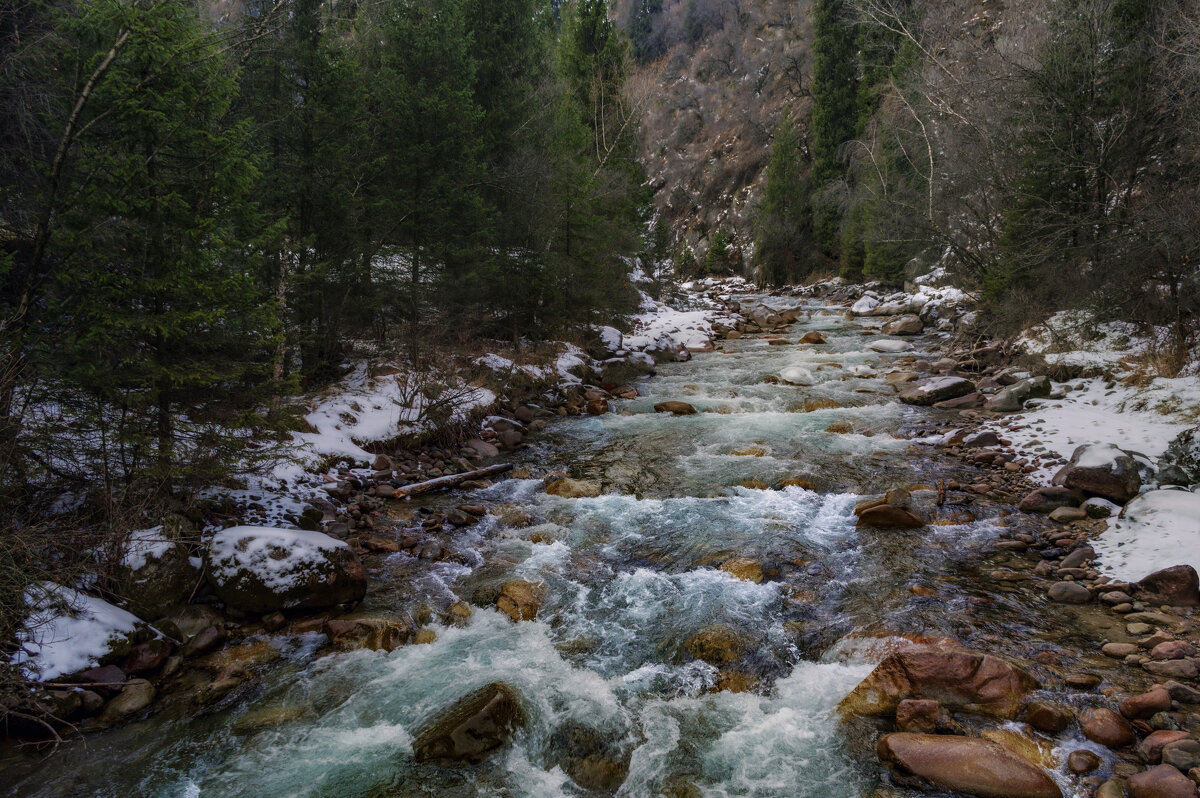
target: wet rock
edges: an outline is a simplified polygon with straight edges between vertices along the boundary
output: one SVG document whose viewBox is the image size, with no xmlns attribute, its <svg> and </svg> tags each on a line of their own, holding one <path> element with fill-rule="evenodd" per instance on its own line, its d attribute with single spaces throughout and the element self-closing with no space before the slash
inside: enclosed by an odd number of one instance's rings
<svg viewBox="0 0 1200 798">
<path fill-rule="evenodd" d="M 1052 584 L 1047 592 L 1050 599 L 1059 603 L 1081 604 L 1088 603 L 1091 599 L 1091 594 L 1088 588 L 1077 582 L 1062 581 Z"/>
<path fill-rule="evenodd" d="M 1069 463 L 1057 472 L 1053 480 L 1053 484 L 1084 491 L 1089 494 L 1100 496 L 1122 504 L 1137 495 L 1141 482 L 1137 463 L 1129 454 L 1110 444 L 1087 444 L 1076 448 Z"/>
<path fill-rule="evenodd" d="M 916 335 L 921 333 L 924 328 L 924 324 L 919 316 L 912 314 L 905 314 L 888 321 L 882 327 L 881 332 L 885 335 Z"/>
<path fill-rule="evenodd" d="M 804 408 L 805 412 L 813 412 L 824 409 L 842 408 L 842 404 L 832 399 L 823 398 L 821 399 L 812 399 L 804 401 Z"/>
<path fill-rule="evenodd" d="M 1164 747 L 1172 743 L 1188 740 L 1190 736 L 1187 731 L 1175 730 L 1156 730 L 1149 734 L 1138 746 L 1138 752 L 1144 761 L 1156 765 L 1161 759 L 1161 754 Z"/>
<path fill-rule="evenodd" d="M 331 619 L 325 622 L 322 631 L 329 639 L 332 646 L 342 651 L 361 649 L 390 652 L 406 643 L 411 631 L 404 622 L 397 619 L 368 617 Z"/>
<path fill-rule="evenodd" d="M 745 580 L 757 584 L 763 582 L 763 571 L 761 563 L 751 558 L 737 557 L 726 561 L 719 566 L 719 570 L 732 575 L 739 579 Z"/>
<path fill-rule="evenodd" d="M 495 445 L 479 439 L 469 439 L 462 444 L 473 451 L 478 457 L 487 458 L 499 457 L 500 451 Z"/>
<path fill-rule="evenodd" d="M 127 549 L 116 574 L 118 594 L 126 600 L 129 611 L 142 618 L 152 618 L 165 607 L 186 602 L 196 588 L 201 578 L 201 570 L 192 560 L 188 548 L 177 540 L 184 535 L 199 537 L 193 525 L 183 519 L 173 518 L 156 528 L 133 533 L 127 544 Z"/>
<path fill-rule="evenodd" d="M 925 526 L 924 520 L 908 509 L 884 503 L 863 510 L 858 516 L 856 526 L 883 529 L 915 529 Z"/>
<path fill-rule="evenodd" d="M 1038 687 L 1038 681 L 1016 665 L 986 654 L 934 646 L 915 646 L 887 656 L 838 706 L 841 715 L 868 715 L 881 716 L 893 714 L 899 702 L 907 698 L 927 698 L 940 701 L 944 706 L 963 711 L 1010 719 L 1017 716 L 1028 694 Z"/>
<path fill-rule="evenodd" d="M 734 629 L 722 624 L 715 624 L 702 629 L 684 641 L 683 648 L 693 657 L 718 667 L 725 665 L 741 657 L 747 646 L 747 640 Z"/>
<path fill-rule="evenodd" d="M 1167 681 L 1163 686 L 1168 692 L 1173 700 L 1182 703 L 1195 705 L 1200 703 L 1200 691 L 1193 687 L 1174 681 Z"/>
<path fill-rule="evenodd" d="M 1099 786 L 1096 793 L 1096 798 L 1127 798 L 1124 779 L 1109 779 Z"/>
<path fill-rule="evenodd" d="M 1168 764 L 1185 773 L 1192 769 L 1200 766 L 1200 741 L 1190 738 L 1183 740 L 1178 740 L 1164 745 L 1161 750 L 1161 759 L 1164 764 Z"/>
<path fill-rule="evenodd" d="M 913 350 L 913 345 L 909 342 L 897 339 L 880 339 L 867 344 L 867 349 L 877 352 L 884 353 L 899 353 Z"/>
<path fill-rule="evenodd" d="M 981 738 L 998 744 L 1036 767 L 1056 770 L 1060 763 L 1053 743 L 1041 738 L 1036 739 L 1015 728 L 984 729 L 980 734 Z"/>
<path fill-rule="evenodd" d="M 799 344 L 825 344 L 826 341 L 819 331 L 808 331 L 799 340 Z"/>
<path fill-rule="evenodd" d="M 232 663 L 221 669 L 217 676 L 213 681 L 199 689 L 193 697 L 194 703 L 201 705 L 213 704 L 228 695 L 244 683 L 255 679 L 254 675 L 241 663 Z"/>
<path fill-rule="evenodd" d="M 900 731 L 920 733 L 934 733 L 942 712 L 941 706 L 936 700 L 928 699 L 906 699 L 899 702 L 896 709 L 896 723 Z"/>
<path fill-rule="evenodd" d="M 601 484 L 595 480 L 579 480 L 568 478 L 563 478 L 550 482 L 545 489 L 547 493 L 565 498 L 590 498 L 599 496 L 601 492 Z"/>
<path fill-rule="evenodd" d="M 155 698 L 156 690 L 150 682 L 144 679 L 133 679 L 126 683 L 120 693 L 106 704 L 99 719 L 102 724 L 111 724 L 119 722 L 141 711 L 150 705 Z"/>
<path fill-rule="evenodd" d="M 539 609 L 542 589 L 538 584 L 521 580 L 514 580 L 505 583 L 502 587 L 500 594 L 496 600 L 496 607 L 515 621 L 531 620 L 535 618 Z"/>
<path fill-rule="evenodd" d="M 1059 564 L 1060 569 L 1078 568 L 1083 566 L 1096 558 L 1096 554 L 1094 550 L 1091 546 L 1083 545 L 1072 550 Z"/>
<path fill-rule="evenodd" d="M 588 401 L 585 407 L 586 412 L 590 415 L 602 415 L 609 412 L 609 405 L 606 399 L 602 398 L 597 398 Z"/>
<path fill-rule="evenodd" d="M 1050 520 L 1064 524 L 1084 520 L 1088 517 L 1087 511 L 1074 507 L 1060 507 L 1053 510 L 1049 513 Z"/>
<path fill-rule="evenodd" d="M 628 773 L 628 759 L 614 742 L 612 731 L 604 731 L 570 719 L 555 730 L 551 738 L 551 748 L 561 753 L 561 760 L 563 768 L 575 783 L 584 789 L 612 794 L 624 781 Z"/>
<path fill-rule="evenodd" d="M 163 639 L 157 638 L 135 646 L 126 657 L 122 667 L 125 672 L 133 674 L 142 674 L 157 671 L 171 654 L 172 648 L 171 644 Z"/>
<path fill-rule="evenodd" d="M 985 395 L 977 391 L 959 397 L 938 402 L 933 405 L 935 408 L 942 409 L 958 410 L 975 409 L 983 407 L 985 402 Z"/>
<path fill-rule="evenodd" d="M 222 625 L 214 624 L 203 629 L 189 639 L 180 649 L 180 655 L 188 658 L 204 654 L 218 648 L 225 640 L 227 635 Z"/>
<path fill-rule="evenodd" d="M 1058 704 L 1054 704 L 1042 701 L 1033 701 L 1027 706 L 1024 717 L 1025 722 L 1034 728 L 1042 731 L 1054 733 L 1063 731 L 1069 727 L 1073 719 L 1073 714 L 1069 708 Z"/>
<path fill-rule="evenodd" d="M 898 396 L 899 400 L 907 404 L 925 406 L 967 395 L 975 391 L 974 383 L 964 378 L 949 376 L 931 378 L 919 381 L 914 387 L 904 391 Z"/>
<path fill-rule="evenodd" d="M 361 600 L 366 594 L 367 582 L 366 572 L 359 558 L 346 543 L 321 533 L 248 526 L 240 526 L 216 532 L 206 552 L 208 579 L 215 593 L 227 606 L 241 611 L 262 614 L 285 609 L 318 609 Z"/>
<path fill-rule="evenodd" d="M 1096 770 L 1101 766 L 1102 762 L 1101 758 L 1094 752 L 1086 749 L 1079 749 L 1071 752 L 1068 756 L 1067 761 L 1067 765 L 1070 772 L 1077 775 L 1087 774 Z"/>
<path fill-rule="evenodd" d="M 414 756 L 419 761 L 431 761 L 445 765 L 482 762 L 489 754 L 505 744 L 517 728 L 524 724 L 525 718 L 518 693 L 506 683 L 494 682 L 462 698 L 425 725 L 413 743 Z"/>
<path fill-rule="evenodd" d="M 1110 748 L 1121 748 L 1132 744 L 1135 740 L 1133 729 L 1125 719 L 1112 710 L 1102 707 L 1091 707 L 1081 711 L 1078 716 L 1081 731 L 1087 739 Z"/>
<path fill-rule="evenodd" d="M 1031 513 L 1049 513 L 1060 507 L 1078 507 L 1084 499 L 1083 492 L 1060 486 L 1051 486 L 1036 489 L 1023 498 L 1017 507 L 1024 512 Z"/>
<path fill-rule="evenodd" d="M 986 740 L 961 736 L 902 733 L 887 734 L 878 742 L 877 751 L 880 760 L 892 768 L 894 780 L 903 784 L 965 793 L 986 798 L 1061 798 L 1061 791 L 1047 774 L 1000 745 Z"/>
<path fill-rule="evenodd" d="M 1186 658 L 1195 656 L 1197 652 L 1195 646 L 1184 640 L 1170 640 L 1155 645 L 1151 650 L 1150 655 L 1152 659 L 1161 661 Z"/>
<path fill-rule="evenodd" d="M 1142 694 L 1128 697 L 1122 700 L 1119 705 L 1119 711 L 1125 717 L 1131 720 L 1148 719 L 1156 713 L 1169 710 L 1171 706 L 1171 697 L 1167 690 L 1161 687 L 1156 687 Z"/>
<path fill-rule="evenodd" d="M 1177 565 L 1156 572 L 1139 581 L 1139 594 L 1144 600 L 1157 605 L 1184 606 L 1200 606 L 1200 580 L 1195 569 L 1189 565 Z"/>
<path fill-rule="evenodd" d="M 1192 781 L 1170 765 L 1160 765 L 1149 770 L 1131 776 L 1127 783 L 1129 798 L 1196 798 L 1196 786 Z"/>
<path fill-rule="evenodd" d="M 666 401 L 654 405 L 653 408 L 657 413 L 670 413 L 677 416 L 682 415 L 692 415 L 697 413 L 696 409 L 690 404 L 680 401 Z"/>
</svg>

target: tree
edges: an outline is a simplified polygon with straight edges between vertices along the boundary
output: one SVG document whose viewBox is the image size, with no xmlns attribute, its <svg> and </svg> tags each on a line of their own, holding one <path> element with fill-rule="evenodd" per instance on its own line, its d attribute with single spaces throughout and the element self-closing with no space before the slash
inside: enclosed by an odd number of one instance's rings
<svg viewBox="0 0 1200 798">
<path fill-rule="evenodd" d="M 812 236 L 813 223 L 809 181 L 805 176 L 795 121 L 786 115 L 776 127 L 766 174 L 766 182 L 756 218 L 755 258 L 761 279 L 770 284 L 782 284 L 800 279 L 813 271 L 820 262 Z"/>
</svg>

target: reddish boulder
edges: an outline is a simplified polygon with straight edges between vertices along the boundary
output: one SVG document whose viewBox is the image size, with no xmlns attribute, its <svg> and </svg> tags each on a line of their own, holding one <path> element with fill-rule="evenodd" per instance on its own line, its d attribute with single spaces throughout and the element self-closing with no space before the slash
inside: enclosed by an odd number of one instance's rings
<svg viewBox="0 0 1200 798">
<path fill-rule="evenodd" d="M 1081 731 L 1087 739 L 1110 748 L 1118 748 L 1130 745 L 1136 740 L 1132 727 L 1125 719 L 1112 710 L 1102 707 L 1084 709 L 1078 716 Z"/>
<path fill-rule="evenodd" d="M 1189 565 L 1176 565 L 1153 573 L 1141 580 L 1138 584 L 1140 591 L 1139 597 L 1149 603 L 1160 605 L 1164 604 L 1172 606 L 1200 606 L 1200 580 L 1195 569 Z"/>
<path fill-rule="evenodd" d="M 1119 710 L 1122 715 L 1131 720 L 1148 719 L 1158 712 L 1170 710 L 1171 704 L 1171 697 L 1167 690 L 1161 687 L 1156 687 L 1144 693 L 1126 698 L 1119 703 Z"/>
<path fill-rule="evenodd" d="M 958 792 L 983 798 L 1061 798 L 1061 790 L 1046 773 L 999 744 L 981 739 L 961 736 L 900 733 L 892 733 L 880 739 L 876 750 L 880 760 L 891 767 L 896 782 L 921 788 Z"/>
<path fill-rule="evenodd" d="M 1186 776 L 1170 765 L 1160 765 L 1149 770 L 1134 775 L 1127 781 L 1127 787 L 1130 798 L 1196 798 L 1196 785 Z"/>
<path fill-rule="evenodd" d="M 1138 746 L 1138 753 L 1148 763 L 1155 764 L 1161 761 L 1162 750 L 1166 745 L 1183 740 L 1189 739 L 1190 735 L 1186 731 L 1176 730 L 1156 730 L 1147 736 Z"/>
<path fill-rule="evenodd" d="M 1061 732 L 1069 727 L 1073 718 L 1071 710 L 1065 706 L 1039 701 L 1035 701 L 1030 703 L 1026 709 L 1024 717 L 1025 722 L 1037 730 L 1048 732 Z"/>
<path fill-rule="evenodd" d="M 925 523 L 919 516 L 907 509 L 887 504 L 882 504 L 864 510 L 858 517 L 856 526 L 883 529 L 914 529 L 924 527 Z"/>
<path fill-rule="evenodd" d="M 926 699 L 906 699 L 899 702 L 896 711 L 896 722 L 899 729 L 906 732 L 931 733 L 935 731 L 942 710 L 940 705 L 936 700 Z"/>
</svg>

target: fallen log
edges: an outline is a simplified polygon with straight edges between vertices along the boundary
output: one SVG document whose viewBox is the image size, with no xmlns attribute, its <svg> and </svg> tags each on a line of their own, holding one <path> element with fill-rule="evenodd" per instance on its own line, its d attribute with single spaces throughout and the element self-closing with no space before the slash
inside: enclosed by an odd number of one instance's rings
<svg viewBox="0 0 1200 798">
<path fill-rule="evenodd" d="M 444 476 L 395 489 L 391 498 L 402 499 L 429 492 L 453 487 L 466 481 L 490 476 L 506 472 L 514 468 L 511 463 L 493 465 L 466 472 Z"/>
</svg>

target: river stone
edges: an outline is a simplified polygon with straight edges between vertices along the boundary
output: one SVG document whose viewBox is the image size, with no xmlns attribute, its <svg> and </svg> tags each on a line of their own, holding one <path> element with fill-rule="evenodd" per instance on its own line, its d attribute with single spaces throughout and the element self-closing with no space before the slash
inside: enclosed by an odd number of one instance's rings
<svg viewBox="0 0 1200 798">
<path fill-rule="evenodd" d="M 989 741 L 970 737 L 900 732 L 886 735 L 880 739 L 877 748 L 879 759 L 893 768 L 896 780 L 906 784 L 914 782 L 940 790 L 948 790 L 986 798 L 1061 798 L 1061 790 L 1047 774 L 1000 745 Z"/>
<path fill-rule="evenodd" d="M 661 413 L 666 412 L 677 416 L 682 415 L 690 415 L 697 414 L 697 410 L 690 404 L 680 401 L 666 401 L 654 405 L 653 409 L 657 412 Z"/>
<path fill-rule="evenodd" d="M 1101 758 L 1094 752 L 1086 749 L 1080 749 L 1071 752 L 1068 756 L 1067 761 L 1068 770 L 1073 774 L 1080 775 L 1092 772 L 1096 770 L 1101 766 L 1102 762 Z"/>
<path fill-rule="evenodd" d="M 684 649 L 695 658 L 719 667 L 727 664 L 741 657 L 747 646 L 746 640 L 735 630 L 722 624 L 715 624 L 702 629 L 687 639 L 683 645 Z"/>
<path fill-rule="evenodd" d="M 900 401 L 907 404 L 925 406 L 966 395 L 975 391 L 974 383 L 962 377 L 946 376 L 925 379 L 917 382 L 915 386 L 902 392 L 899 396 Z"/>
<path fill-rule="evenodd" d="M 924 520 L 908 509 L 884 503 L 863 510 L 858 516 L 856 526 L 883 529 L 917 529 L 925 526 Z"/>
<path fill-rule="evenodd" d="M 135 674 L 142 674 L 157 671 L 171 654 L 172 646 L 166 639 L 156 638 L 133 647 L 125 659 L 122 668 L 126 673 Z"/>
<path fill-rule="evenodd" d="M 1115 712 L 1105 707 L 1090 707 L 1082 710 L 1078 716 L 1081 731 L 1087 739 L 1110 748 L 1121 748 L 1132 744 L 1136 739 L 1132 728 L 1126 720 Z"/>
<path fill-rule="evenodd" d="M 1195 679 L 1200 673 L 1194 660 L 1188 659 L 1176 659 L 1163 661 L 1149 661 L 1142 664 L 1143 669 L 1155 675 L 1175 679 Z"/>
<path fill-rule="evenodd" d="M 1189 733 L 1181 730 L 1156 730 L 1149 734 L 1138 746 L 1138 754 L 1148 763 L 1155 764 L 1160 761 L 1163 748 L 1170 744 L 1189 739 Z"/>
<path fill-rule="evenodd" d="M 1186 606 L 1200 606 L 1200 580 L 1195 569 L 1189 565 L 1176 565 L 1153 573 L 1141 580 L 1138 584 L 1140 591 L 1139 595 L 1146 601 L 1155 605 Z"/>
<path fill-rule="evenodd" d="M 147 619 L 155 617 L 166 607 L 187 602 L 199 583 L 203 571 L 193 561 L 187 547 L 178 541 L 183 536 L 198 537 L 197 531 L 186 519 L 171 517 L 159 527 L 132 533 L 122 560 L 116 574 L 117 594 L 124 598 L 129 611 L 141 618 Z"/>
<path fill-rule="evenodd" d="M 1200 767 L 1200 741 L 1190 738 L 1183 740 L 1178 740 L 1164 745 L 1161 750 L 1161 759 L 1164 764 L 1170 765 L 1185 773 L 1196 767 Z"/>
<path fill-rule="evenodd" d="M 156 693 L 154 686 L 146 679 L 134 679 L 127 682 L 119 694 L 108 702 L 100 716 L 99 721 L 104 724 L 112 724 L 128 718 L 146 708 L 154 700 Z"/>
<path fill-rule="evenodd" d="M 1160 661 L 1192 657 L 1196 655 L 1196 647 L 1185 640 L 1169 640 L 1153 646 L 1150 653 L 1152 659 Z"/>
<path fill-rule="evenodd" d="M 932 733 L 936 730 L 937 724 L 942 712 L 941 706 L 936 700 L 926 699 L 906 699 L 899 702 L 896 709 L 896 724 L 900 731 L 923 733 Z"/>
<path fill-rule="evenodd" d="M 410 634 L 410 629 L 404 622 L 396 619 L 369 617 L 344 617 L 326 621 L 322 629 L 332 645 L 340 650 L 348 650 L 363 649 L 390 652 L 406 643 Z"/>
<path fill-rule="evenodd" d="M 1096 559 L 1096 553 L 1093 547 L 1084 545 L 1074 549 L 1059 563 L 1059 568 L 1075 568 L 1082 567 L 1086 562 Z"/>
<path fill-rule="evenodd" d="M 1085 520 L 1088 516 L 1087 512 L 1082 509 L 1074 507 L 1060 507 L 1053 510 L 1049 513 L 1050 520 L 1064 524 L 1076 521 Z"/>
<path fill-rule="evenodd" d="M 1061 762 L 1055 752 L 1055 745 L 1044 738 L 1034 738 L 1014 727 L 985 729 L 979 733 L 981 738 L 1001 745 L 1012 753 L 1039 768 L 1056 769 Z"/>
<path fill-rule="evenodd" d="M 914 335 L 919 334 L 923 331 L 924 325 L 920 317 L 913 314 L 905 314 L 892 319 L 882 325 L 881 332 L 885 335 L 893 336 L 898 335 Z"/>
<path fill-rule="evenodd" d="M 881 339 L 872 342 L 867 345 L 868 349 L 876 352 L 885 353 L 899 353 L 909 351 L 913 349 L 913 345 L 909 342 L 897 339 Z"/>
<path fill-rule="evenodd" d="M 1054 733 L 1066 730 L 1070 725 L 1073 719 L 1073 714 L 1069 708 L 1061 705 L 1040 701 L 1032 701 L 1025 709 L 1024 721 L 1037 730 Z"/>
<path fill-rule="evenodd" d="M 1106 656 L 1116 659 L 1123 659 L 1128 656 L 1137 653 L 1139 649 L 1136 644 L 1128 643 L 1123 643 L 1112 642 L 1104 644 L 1101 648 L 1101 652 Z"/>
<path fill-rule="evenodd" d="M 545 489 L 546 493 L 566 498 L 592 498 L 601 495 L 601 483 L 596 480 L 579 480 L 568 478 L 563 478 L 550 482 Z"/>
<path fill-rule="evenodd" d="M 1053 484 L 1084 491 L 1089 494 L 1098 495 L 1119 503 L 1124 503 L 1136 496 L 1141 485 L 1141 480 L 1137 463 L 1128 453 L 1111 444 L 1086 444 L 1076 448 L 1068 464 L 1058 471 L 1053 479 Z"/>
<path fill-rule="evenodd" d="M 1059 486 L 1049 486 L 1036 489 L 1023 498 L 1018 506 L 1021 511 L 1029 513 L 1048 513 L 1060 507 L 1078 507 L 1084 499 L 1083 492 Z"/>
<path fill-rule="evenodd" d="M 1196 785 L 1186 776 L 1172 766 L 1163 764 L 1132 776 L 1128 780 L 1127 787 L 1130 798 L 1196 798 Z"/>
<path fill-rule="evenodd" d="M 501 451 L 494 445 L 480 439 L 475 438 L 465 441 L 464 446 L 472 450 L 478 457 L 489 458 L 499 457 Z"/>
<path fill-rule="evenodd" d="M 1171 696 L 1164 687 L 1156 687 L 1144 693 L 1128 697 L 1122 700 L 1119 705 L 1119 711 L 1125 717 L 1131 720 L 1148 719 L 1156 713 L 1169 710 L 1171 706 Z"/>
<path fill-rule="evenodd" d="M 799 340 L 799 343 L 804 344 L 825 344 L 826 341 L 819 331 L 809 331 L 802 336 Z"/>
<path fill-rule="evenodd" d="M 487 685 L 459 700 L 426 724 L 417 735 L 413 745 L 414 756 L 419 761 L 431 761 L 444 765 L 481 762 L 493 751 L 505 744 L 515 730 L 526 722 L 519 695 L 513 688 L 501 681 Z"/>
<path fill-rule="evenodd" d="M 1087 587 L 1077 582 L 1060 581 L 1051 585 L 1047 592 L 1050 599 L 1059 603 L 1081 604 L 1088 603 L 1091 599 L 1091 594 Z"/>
<path fill-rule="evenodd" d="M 937 700 L 949 708 L 1007 719 L 1016 719 L 1027 696 L 1039 686 L 1037 680 L 1018 666 L 990 655 L 935 646 L 915 646 L 889 655 L 839 703 L 838 710 L 843 716 L 861 715 L 884 716 L 893 714 L 900 701 L 909 698 L 927 698 Z"/>
<path fill-rule="evenodd" d="M 318 532 L 247 526 L 238 526 L 215 533 L 206 553 L 209 583 L 218 597 L 229 607 L 242 611 L 263 614 L 283 609 L 300 610 L 318 609 L 361 600 L 366 594 L 367 582 L 366 572 L 359 558 L 346 543 Z"/>
<path fill-rule="evenodd" d="M 520 580 L 513 580 L 504 584 L 496 601 L 496 607 L 506 614 L 515 621 L 533 620 L 536 616 L 540 606 L 541 586 L 531 582 Z"/>
<path fill-rule="evenodd" d="M 752 582 L 756 584 L 761 583 L 764 575 L 761 563 L 751 558 L 743 557 L 737 557 L 726 561 L 719 566 L 719 570 L 740 579 Z"/>
</svg>

